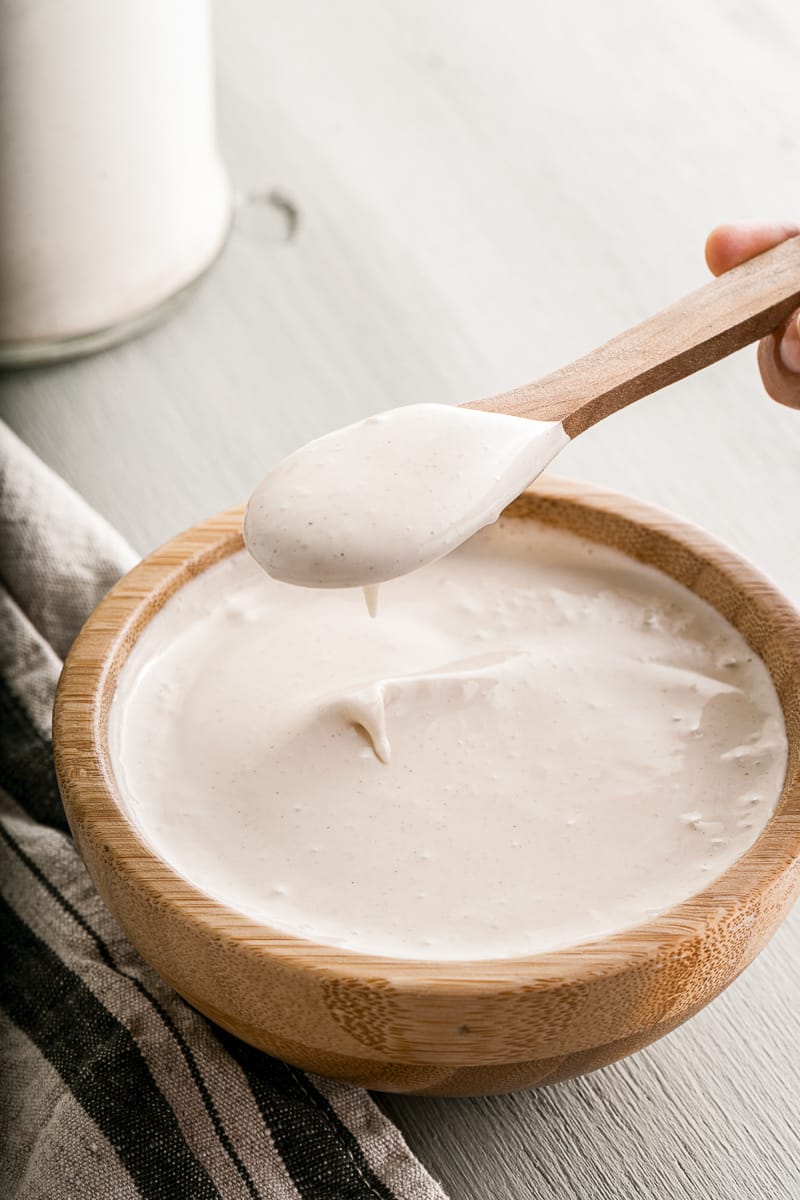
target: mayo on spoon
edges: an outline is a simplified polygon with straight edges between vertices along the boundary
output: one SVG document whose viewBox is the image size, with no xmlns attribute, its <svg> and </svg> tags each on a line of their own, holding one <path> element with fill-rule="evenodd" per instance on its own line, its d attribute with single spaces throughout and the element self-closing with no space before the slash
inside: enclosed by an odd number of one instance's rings
<svg viewBox="0 0 800 1200">
<path fill-rule="evenodd" d="M 310 442 L 279 463 L 258 486 L 249 501 L 244 524 L 245 543 L 253 557 L 269 575 L 281 581 L 311 587 L 371 587 L 437 561 L 482 528 L 494 522 L 506 506 L 533 481 L 570 439 L 559 422 L 539 421 L 478 410 L 434 404 L 416 404 L 375 415 Z"/>
</svg>

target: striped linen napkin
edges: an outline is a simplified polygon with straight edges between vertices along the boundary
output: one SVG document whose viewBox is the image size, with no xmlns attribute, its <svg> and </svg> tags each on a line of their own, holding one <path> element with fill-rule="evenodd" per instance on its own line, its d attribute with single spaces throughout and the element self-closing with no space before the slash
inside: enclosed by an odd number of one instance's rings
<svg viewBox="0 0 800 1200">
<path fill-rule="evenodd" d="M 50 743 L 50 709 L 62 660 L 87 614 L 136 557 L 122 539 L 0 422 L 0 929 L 0 1195 L 6 1200 L 201 1200 L 250 1198 L 328 1200 L 444 1200 L 444 1195 L 365 1091 L 310 1075 L 257 1051 L 212 1025 L 185 1003 L 139 958 L 99 899 L 70 838 L 55 779 Z"/>
</svg>

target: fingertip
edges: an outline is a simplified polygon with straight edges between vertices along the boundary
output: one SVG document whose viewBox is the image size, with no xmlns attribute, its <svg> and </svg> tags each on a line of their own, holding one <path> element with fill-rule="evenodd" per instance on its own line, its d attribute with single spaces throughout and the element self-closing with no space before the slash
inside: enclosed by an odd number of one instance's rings
<svg viewBox="0 0 800 1200">
<path fill-rule="evenodd" d="M 707 266 L 713 275 L 718 276 L 730 268 L 731 262 L 731 253 L 730 248 L 732 231 L 735 231 L 735 226 L 728 224 L 724 224 L 714 228 L 707 238 L 705 245 L 705 258 Z"/>
<path fill-rule="evenodd" d="M 789 222 L 742 221 L 718 225 L 708 237 L 705 247 L 706 264 L 714 275 L 719 275 L 786 240 L 790 237 L 800 234 L 800 225 Z"/>
</svg>

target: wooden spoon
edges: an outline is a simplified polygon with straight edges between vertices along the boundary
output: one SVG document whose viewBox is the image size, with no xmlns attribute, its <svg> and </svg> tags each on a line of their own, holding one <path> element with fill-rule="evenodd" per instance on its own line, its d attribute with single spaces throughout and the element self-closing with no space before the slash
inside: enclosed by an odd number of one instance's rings
<svg viewBox="0 0 800 1200">
<path fill-rule="evenodd" d="M 627 405 L 716 362 L 768 334 L 800 305 L 800 234 L 738 266 L 569 365 L 535 381 L 489 399 L 463 406 L 545 421 L 560 421 L 571 438 Z"/>
<path fill-rule="evenodd" d="M 392 410 L 336 431 L 303 447 L 273 469 L 252 495 L 243 527 L 248 549 L 269 574 L 287 582 L 316 587 L 373 586 L 437 560 L 493 520 L 535 478 L 570 439 L 626 405 L 704 367 L 764 336 L 800 305 L 800 235 L 738 267 L 570 365 L 535 382 L 484 401 L 457 407 L 422 403 Z M 367 594 L 373 612 L 376 593 Z"/>
</svg>

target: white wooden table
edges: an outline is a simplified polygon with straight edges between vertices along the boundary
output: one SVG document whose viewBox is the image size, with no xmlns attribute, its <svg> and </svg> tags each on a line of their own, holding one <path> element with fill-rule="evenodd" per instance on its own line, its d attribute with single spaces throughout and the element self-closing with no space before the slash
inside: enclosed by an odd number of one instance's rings
<svg viewBox="0 0 800 1200">
<path fill-rule="evenodd" d="M 369 412 L 414 400 L 463 402 L 549 371 L 705 280 L 702 241 L 713 223 L 740 215 L 797 216 L 800 211 L 800 8 L 793 0 L 672 0 L 672 4 L 539 0 L 336 0 L 228 0 L 216 10 L 221 137 L 233 178 L 241 192 L 277 191 L 298 207 L 299 227 L 290 241 L 279 209 L 263 204 L 245 206 L 224 256 L 192 304 L 157 331 L 94 359 L 5 378 L 1 415 L 144 552 L 183 526 L 244 498 L 267 466 L 302 441 Z M 800 1186 L 800 909 L 750 970 L 710 1008 L 647 1052 L 582 1080 L 511 1097 L 469 1100 L 388 1098 L 383 1102 L 424 1162 L 456 1197 L 574 1200 L 798 1200 Z M 747 353 L 623 412 L 568 449 L 558 469 L 659 502 L 701 523 L 748 555 L 800 602 L 800 417 L 764 399 Z"/>
</svg>

